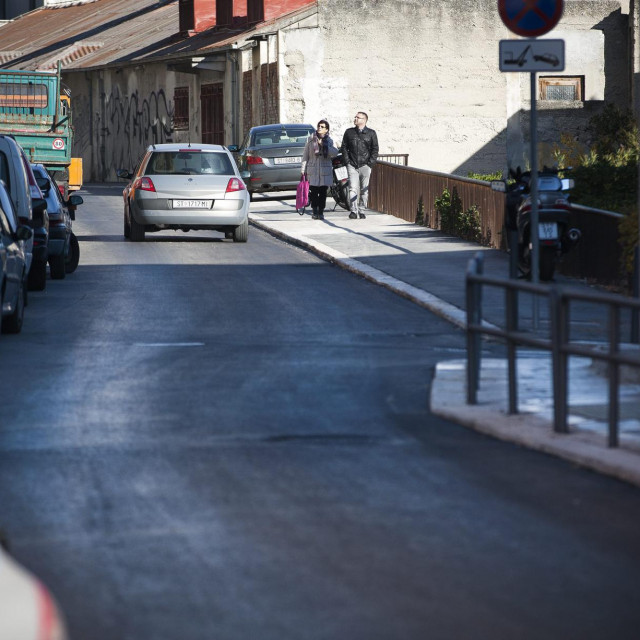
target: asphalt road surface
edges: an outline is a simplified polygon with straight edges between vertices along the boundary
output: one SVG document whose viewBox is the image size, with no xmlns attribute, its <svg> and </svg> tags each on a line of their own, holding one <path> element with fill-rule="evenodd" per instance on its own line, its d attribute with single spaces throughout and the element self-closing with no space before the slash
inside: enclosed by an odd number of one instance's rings
<svg viewBox="0 0 640 640">
<path fill-rule="evenodd" d="M 31 294 L 22 335 L 0 337 L 0 526 L 8 533 L 15 556 L 50 585 L 67 617 L 72 640 L 267 640 L 638 639 L 640 618 L 640 490 L 578 468 L 560 460 L 488 438 L 429 415 L 428 392 L 435 362 L 464 354 L 464 334 L 417 305 L 252 228 L 248 244 L 235 244 L 216 232 L 148 234 L 144 244 L 123 241 L 121 186 L 88 186 L 74 226 L 82 249 L 79 269 L 63 281 L 48 281 L 46 292 Z M 278 207 L 274 200 L 255 207 Z"/>
</svg>

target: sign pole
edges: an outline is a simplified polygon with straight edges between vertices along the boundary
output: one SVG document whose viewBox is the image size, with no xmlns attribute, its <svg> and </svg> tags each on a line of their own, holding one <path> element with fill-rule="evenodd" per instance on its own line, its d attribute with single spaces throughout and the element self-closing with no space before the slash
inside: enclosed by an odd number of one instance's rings
<svg viewBox="0 0 640 640">
<path fill-rule="evenodd" d="M 530 152 L 531 170 L 531 179 L 530 188 L 531 202 L 530 225 L 531 259 L 531 281 L 535 284 L 539 284 L 539 236 L 538 185 L 537 129 L 536 92 L 536 72 L 531 72 L 530 77 L 531 98 L 530 137 L 531 148 Z M 537 331 L 538 325 L 538 296 L 534 294 L 533 299 L 532 315 L 533 327 Z"/>
</svg>

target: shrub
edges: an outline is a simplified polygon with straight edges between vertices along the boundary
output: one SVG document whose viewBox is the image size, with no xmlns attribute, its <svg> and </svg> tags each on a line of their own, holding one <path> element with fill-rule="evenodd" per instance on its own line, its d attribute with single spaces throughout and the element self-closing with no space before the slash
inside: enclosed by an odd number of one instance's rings
<svg viewBox="0 0 640 640">
<path fill-rule="evenodd" d="M 434 206 L 438 214 L 440 230 L 456 236 L 456 221 L 462 211 L 462 203 L 457 191 L 454 187 L 452 192 L 445 188 L 441 197 L 435 199 Z"/>
<path fill-rule="evenodd" d="M 640 142 L 638 126 L 631 110 L 622 110 L 612 104 L 607 104 L 601 113 L 591 118 L 587 129 L 593 138 L 586 152 L 580 153 L 578 144 L 567 136 L 562 136 L 560 145 L 554 150 L 554 157 L 560 166 L 573 166 L 572 171 L 565 173 L 575 179 L 575 185 L 572 194 L 572 201 L 588 206 L 619 212 L 626 215 L 620 226 L 620 242 L 622 246 L 623 260 L 622 269 L 628 276 L 632 270 L 634 250 L 638 241 L 637 221 L 638 183 L 638 164 L 640 160 Z"/>
<path fill-rule="evenodd" d="M 494 180 L 500 180 L 504 177 L 501 171 L 496 171 L 492 173 L 479 173 L 469 172 L 467 177 L 474 179 L 483 181 L 490 182 Z"/>
<path fill-rule="evenodd" d="M 480 211 L 475 204 L 463 211 L 462 202 L 454 186 L 452 192 L 445 188 L 441 197 L 435 199 L 434 206 L 438 214 L 440 229 L 445 232 L 462 238 L 466 240 L 477 242 L 481 242 L 482 238 L 481 221 Z"/>
<path fill-rule="evenodd" d="M 422 195 L 419 198 L 416 213 L 415 223 L 419 225 L 424 225 L 425 219 L 424 213 L 425 213 L 424 207 L 424 203 Z"/>
</svg>

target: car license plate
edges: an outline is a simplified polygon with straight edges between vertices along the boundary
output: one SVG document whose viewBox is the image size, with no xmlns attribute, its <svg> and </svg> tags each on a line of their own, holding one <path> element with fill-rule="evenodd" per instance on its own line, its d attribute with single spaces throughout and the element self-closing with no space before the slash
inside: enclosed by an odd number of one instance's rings
<svg viewBox="0 0 640 640">
<path fill-rule="evenodd" d="M 189 209 L 211 209 L 211 200 L 173 200 L 173 208 L 176 209 L 184 208 Z"/>
<path fill-rule="evenodd" d="M 302 157 L 298 156 L 294 156 L 292 157 L 286 157 L 274 158 L 274 164 L 292 164 L 301 163 L 302 159 Z"/>
<path fill-rule="evenodd" d="M 539 224 L 539 240 L 553 240 L 558 238 L 557 223 L 553 222 L 544 222 Z"/>
<path fill-rule="evenodd" d="M 336 177 L 339 180 L 346 180 L 348 177 L 348 172 L 346 167 L 342 166 L 339 166 L 334 169 Z"/>
</svg>

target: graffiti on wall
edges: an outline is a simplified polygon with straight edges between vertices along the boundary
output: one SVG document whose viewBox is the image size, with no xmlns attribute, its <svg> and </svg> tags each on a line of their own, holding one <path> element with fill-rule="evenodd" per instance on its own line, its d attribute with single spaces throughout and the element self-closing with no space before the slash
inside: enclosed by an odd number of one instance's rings
<svg viewBox="0 0 640 640">
<path fill-rule="evenodd" d="M 172 104 L 166 97 L 164 90 L 153 91 L 145 97 L 140 97 L 138 90 L 127 96 L 122 96 L 117 85 L 106 99 L 103 114 L 97 113 L 98 125 L 96 129 L 100 138 L 100 146 L 99 171 L 105 179 L 119 168 L 133 168 L 148 145 L 161 143 L 172 142 L 174 109 Z"/>
</svg>

